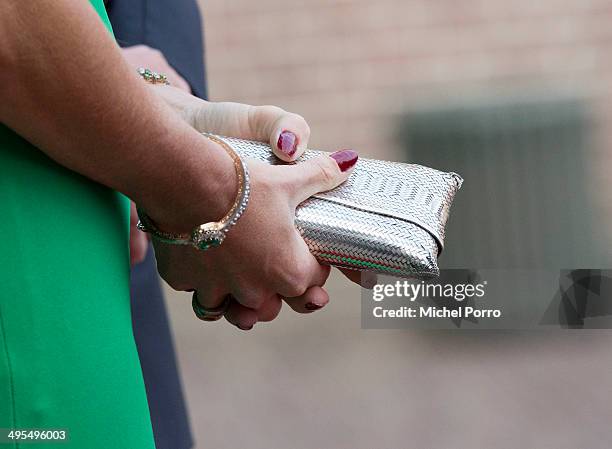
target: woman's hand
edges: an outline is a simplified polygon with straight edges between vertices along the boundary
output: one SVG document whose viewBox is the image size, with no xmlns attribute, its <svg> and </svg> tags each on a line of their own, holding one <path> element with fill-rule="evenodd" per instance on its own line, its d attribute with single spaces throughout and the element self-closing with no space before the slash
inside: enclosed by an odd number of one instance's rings
<svg viewBox="0 0 612 449">
<path fill-rule="evenodd" d="M 272 166 L 254 161 L 248 161 L 251 177 L 251 198 L 246 212 L 229 233 L 221 246 L 207 251 L 199 251 L 193 248 L 163 244 L 153 240 L 160 274 L 176 290 L 195 290 L 201 305 L 207 308 L 218 308 L 229 295 L 232 301 L 225 315 L 227 320 L 241 329 L 248 330 L 258 321 L 270 321 L 279 314 L 283 298 L 296 312 L 307 313 L 323 307 L 330 299 L 322 287 L 329 274 L 330 267 L 320 265 L 310 253 L 293 222 L 296 206 L 315 193 L 333 188 L 343 182 L 349 174 L 348 165 L 356 163 L 357 154 L 353 152 L 343 152 L 339 155 L 323 156 L 309 160 L 297 166 Z M 347 161 L 344 173 L 334 157 Z"/>
<path fill-rule="evenodd" d="M 225 317 L 241 329 L 250 329 L 257 321 L 269 321 L 278 315 L 283 298 L 296 312 L 307 313 L 319 309 L 329 302 L 329 297 L 322 287 L 329 274 L 329 267 L 318 264 L 294 226 L 295 207 L 315 193 L 334 188 L 345 180 L 357 159 L 357 154 L 351 150 L 309 160 L 299 165 L 271 166 L 255 161 L 248 161 L 251 177 L 252 194 L 247 211 L 230 232 L 221 247 L 204 252 L 189 248 L 155 243 L 159 272 L 171 286 L 179 290 L 196 290 L 200 304 L 207 308 L 216 308 L 231 294 L 232 300 Z M 166 86 L 152 86 L 185 120 L 198 130 L 248 139 L 270 142 L 275 154 L 288 162 L 299 157 L 306 147 L 310 132 L 308 125 L 302 117 L 272 106 L 257 107 L 234 103 L 212 103 L 203 101 Z M 357 272 L 351 272 L 354 280 L 359 281 Z"/>
<path fill-rule="evenodd" d="M 169 86 L 151 86 L 152 90 L 177 112 L 183 119 L 198 131 L 246 139 L 268 142 L 276 156 L 285 161 L 292 161 L 298 158 L 305 150 L 310 136 L 310 130 L 305 120 L 299 115 L 287 112 L 277 107 L 271 106 L 251 106 L 243 104 L 227 102 L 208 102 L 183 92 L 179 89 Z M 347 269 L 339 269 L 347 278 L 365 288 L 371 288 L 376 284 L 377 278 L 375 274 L 370 272 L 363 272 Z"/>
</svg>

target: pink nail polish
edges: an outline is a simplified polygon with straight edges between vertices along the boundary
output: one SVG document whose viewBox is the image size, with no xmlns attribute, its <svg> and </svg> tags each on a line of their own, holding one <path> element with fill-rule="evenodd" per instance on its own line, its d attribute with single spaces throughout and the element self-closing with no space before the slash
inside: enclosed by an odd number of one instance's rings
<svg viewBox="0 0 612 449">
<path fill-rule="evenodd" d="M 334 159 L 335 159 L 341 171 L 344 172 L 348 170 L 355 165 L 358 159 L 358 152 L 348 149 L 340 150 L 335 152 L 329 155 Z"/>
<path fill-rule="evenodd" d="M 296 153 L 298 143 L 298 139 L 296 135 L 290 131 L 285 130 L 280 133 L 277 144 L 278 149 L 288 156 L 292 156 Z"/>
</svg>

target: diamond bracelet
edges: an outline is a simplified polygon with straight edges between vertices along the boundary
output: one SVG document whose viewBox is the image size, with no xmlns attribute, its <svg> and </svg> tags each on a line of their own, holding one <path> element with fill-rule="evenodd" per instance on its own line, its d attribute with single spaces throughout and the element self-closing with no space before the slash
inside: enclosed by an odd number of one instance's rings
<svg viewBox="0 0 612 449">
<path fill-rule="evenodd" d="M 192 246 L 199 250 L 206 250 L 221 245 L 231 227 L 234 226 L 246 209 L 250 195 L 250 188 L 249 175 L 247 166 L 231 146 L 214 135 L 203 133 L 204 136 L 223 147 L 232 158 L 238 179 L 238 191 L 235 199 L 229 211 L 220 221 L 206 223 L 195 227 L 191 233 L 172 233 L 161 231 L 144 211 L 137 208 L 139 218 L 138 229 L 148 233 L 155 239 L 168 244 Z"/>
</svg>

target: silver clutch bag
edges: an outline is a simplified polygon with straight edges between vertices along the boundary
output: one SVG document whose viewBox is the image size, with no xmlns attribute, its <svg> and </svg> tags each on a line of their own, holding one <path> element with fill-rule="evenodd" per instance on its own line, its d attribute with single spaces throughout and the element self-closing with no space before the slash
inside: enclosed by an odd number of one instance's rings
<svg viewBox="0 0 612 449">
<path fill-rule="evenodd" d="M 462 178 L 454 173 L 448 173 L 418 165 L 360 158 L 355 168 L 346 182 L 335 189 L 315 195 L 301 204 L 296 211 L 295 224 L 314 256 L 323 264 L 402 277 L 431 278 L 439 275 L 437 259 L 443 248 L 445 229 L 451 204 L 462 183 Z M 286 163 L 274 156 L 268 144 L 232 138 L 217 136 L 230 145 L 241 157 L 254 159 L 271 164 L 282 164 Z M 307 150 L 296 163 L 320 155 L 321 151 Z"/>
</svg>

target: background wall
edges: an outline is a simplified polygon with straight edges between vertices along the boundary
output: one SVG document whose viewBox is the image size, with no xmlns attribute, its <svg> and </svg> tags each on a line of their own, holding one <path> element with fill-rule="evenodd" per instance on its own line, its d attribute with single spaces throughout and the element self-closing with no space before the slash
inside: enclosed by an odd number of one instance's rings
<svg viewBox="0 0 612 449">
<path fill-rule="evenodd" d="M 300 317 L 285 310 L 274 323 L 257 325 L 251 333 L 240 332 L 226 323 L 202 324 L 191 316 L 187 295 L 167 293 L 198 448 L 451 448 L 609 448 L 612 437 L 612 378 L 612 334 L 606 332 L 423 333 L 399 331 L 364 331 L 360 329 L 359 290 L 335 275 L 330 285 L 333 301 L 325 310 Z M 514 95 L 545 90 L 582 96 L 590 107 L 594 144 L 588 155 L 588 188 L 597 207 L 600 226 L 609 234 L 612 215 L 612 182 L 609 175 L 612 157 L 612 1 L 522 0 L 437 0 L 326 1 L 320 0 L 201 0 L 205 21 L 210 98 L 257 104 L 275 104 L 305 116 L 313 130 L 311 146 L 328 149 L 351 146 L 367 156 L 405 160 L 405 149 L 398 137 L 405 114 L 426 105 L 467 100 L 483 96 Z M 609 248 L 612 237 L 601 245 Z"/>
<path fill-rule="evenodd" d="M 609 175 L 612 141 L 612 2 L 608 0 L 521 0 L 510 2 L 499 0 L 383 0 L 379 1 L 355 0 L 262 0 L 200 0 L 206 23 L 207 57 L 211 98 L 258 104 L 274 104 L 303 115 L 312 126 L 312 146 L 328 149 L 351 147 L 368 156 L 398 159 L 405 158 L 397 138 L 399 117 L 422 104 L 501 93 L 511 96 L 523 91 L 549 89 L 589 97 L 598 143 L 594 148 L 590 166 L 592 178 L 589 186 L 602 212 L 600 219 L 609 221 L 612 216 L 612 182 Z"/>
</svg>

